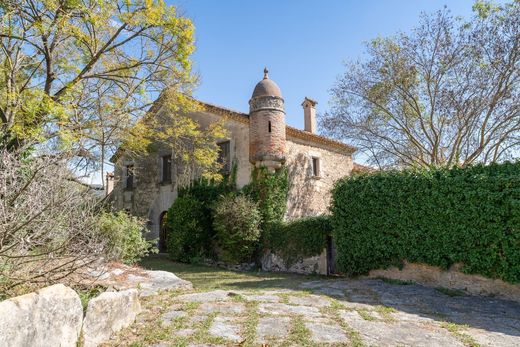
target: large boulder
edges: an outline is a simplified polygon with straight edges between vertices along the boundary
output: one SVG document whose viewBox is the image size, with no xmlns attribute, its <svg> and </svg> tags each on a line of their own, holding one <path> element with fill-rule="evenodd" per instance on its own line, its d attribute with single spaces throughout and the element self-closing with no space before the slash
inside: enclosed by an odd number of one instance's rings
<svg viewBox="0 0 520 347">
<path fill-rule="evenodd" d="M 20 296 L 0 302 L 0 346 L 20 347 L 33 346 L 31 347 L 48 346 L 75 347 L 80 334 L 83 317 L 83 312 L 80 299 L 75 291 L 61 284 L 57 284 L 26 295 Z"/>
<path fill-rule="evenodd" d="M 90 272 L 90 275 L 95 279 L 95 283 L 102 286 L 113 288 L 120 291 L 130 289 L 138 289 L 140 296 L 147 296 L 154 295 L 161 291 L 174 290 L 188 290 L 193 288 L 191 282 L 181 279 L 171 272 L 163 271 L 146 270 L 121 264 L 112 263 L 107 266 L 104 266 Z"/>
<path fill-rule="evenodd" d="M 109 339 L 112 334 L 132 324 L 141 310 L 137 289 L 130 289 L 119 292 L 106 292 L 91 300 L 88 305 L 86 315 L 83 324 L 83 335 L 84 347 L 94 347 Z"/>
</svg>

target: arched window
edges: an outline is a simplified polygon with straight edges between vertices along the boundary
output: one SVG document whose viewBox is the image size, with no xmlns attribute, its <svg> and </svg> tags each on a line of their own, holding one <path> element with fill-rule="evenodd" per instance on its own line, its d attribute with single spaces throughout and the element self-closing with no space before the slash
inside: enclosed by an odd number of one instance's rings
<svg viewBox="0 0 520 347">
<path fill-rule="evenodd" d="M 167 211 L 165 211 L 160 214 L 159 221 L 159 229 L 160 227 L 159 234 L 159 251 L 162 253 L 167 252 L 167 227 L 166 223 L 167 219 Z"/>
</svg>

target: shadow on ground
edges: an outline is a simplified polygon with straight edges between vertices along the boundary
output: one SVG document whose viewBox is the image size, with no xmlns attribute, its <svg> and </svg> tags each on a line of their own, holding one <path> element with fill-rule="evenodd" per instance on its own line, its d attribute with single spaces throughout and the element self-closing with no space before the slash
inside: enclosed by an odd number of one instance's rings
<svg viewBox="0 0 520 347">
<path fill-rule="evenodd" d="M 520 303 L 498 298 L 474 296 L 452 291 L 426 287 L 411 283 L 385 281 L 378 279 L 368 279 L 332 278 L 321 276 L 313 276 L 278 273 L 254 272 L 239 272 L 206 266 L 175 263 L 164 257 L 154 256 L 143 261 L 143 267 L 156 270 L 171 271 L 181 278 L 192 282 L 195 289 L 204 290 L 220 289 L 235 290 L 259 290 L 280 289 L 303 290 L 331 297 L 346 305 L 360 306 L 364 305 L 375 306 L 381 305 L 392 308 L 398 311 L 441 322 L 450 322 L 490 332 L 495 332 L 511 336 L 520 336 Z"/>
</svg>

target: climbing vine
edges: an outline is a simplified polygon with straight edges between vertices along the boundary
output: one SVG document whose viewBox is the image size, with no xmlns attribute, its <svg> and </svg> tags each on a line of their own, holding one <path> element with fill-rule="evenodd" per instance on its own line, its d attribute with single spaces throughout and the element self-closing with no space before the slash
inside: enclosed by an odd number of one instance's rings
<svg viewBox="0 0 520 347">
<path fill-rule="evenodd" d="M 271 224 L 282 221 L 286 212 L 289 183 L 288 182 L 288 171 L 286 166 L 284 166 L 274 172 L 269 172 L 266 167 L 254 168 L 252 172 L 251 183 L 243 188 L 243 192 L 257 202 L 262 216 L 262 229 L 265 230 Z"/>
</svg>

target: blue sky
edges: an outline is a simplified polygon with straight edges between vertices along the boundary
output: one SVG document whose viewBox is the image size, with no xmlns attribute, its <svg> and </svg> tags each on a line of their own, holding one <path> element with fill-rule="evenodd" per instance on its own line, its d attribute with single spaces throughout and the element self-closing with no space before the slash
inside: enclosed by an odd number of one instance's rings
<svg viewBox="0 0 520 347">
<path fill-rule="evenodd" d="M 248 112 L 248 101 L 255 85 L 263 76 L 264 65 L 270 69 L 270 76 L 280 87 L 284 96 L 287 115 L 286 122 L 299 128 L 303 128 L 303 113 L 301 103 L 305 95 L 318 101 L 318 112 L 324 112 L 329 106 L 329 91 L 337 76 L 344 71 L 343 61 L 362 58 L 364 43 L 378 36 L 388 36 L 401 31 L 407 31 L 418 23 L 420 12 L 433 12 L 447 5 L 454 15 L 470 17 L 473 0 L 368 0 L 359 1 L 337 0 L 332 1 L 290 0 L 267 0 L 259 1 L 237 0 L 169 0 L 170 4 L 177 6 L 179 11 L 193 20 L 196 28 L 196 51 L 193 57 L 195 70 L 201 77 L 200 85 L 195 91 L 195 96 L 201 100 L 244 112 Z"/>
</svg>

